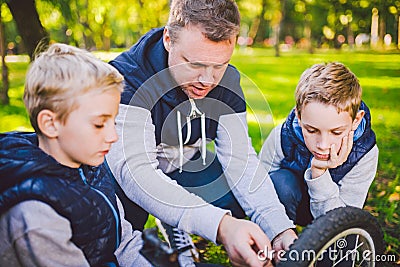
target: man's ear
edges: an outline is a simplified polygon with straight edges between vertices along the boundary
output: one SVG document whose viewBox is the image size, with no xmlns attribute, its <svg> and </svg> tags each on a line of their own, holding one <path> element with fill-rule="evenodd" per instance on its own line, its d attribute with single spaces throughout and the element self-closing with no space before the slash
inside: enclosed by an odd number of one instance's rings
<svg viewBox="0 0 400 267">
<path fill-rule="evenodd" d="M 171 43 L 171 38 L 169 32 L 169 30 L 165 26 L 163 33 L 163 43 L 165 48 L 168 52 L 170 51 Z"/>
<path fill-rule="evenodd" d="M 353 131 L 355 131 L 361 122 L 363 117 L 364 117 L 365 113 L 365 111 L 363 110 L 359 110 L 356 115 L 356 117 L 353 121 L 352 128 Z"/>
<path fill-rule="evenodd" d="M 37 123 L 40 130 L 43 135 L 49 138 L 54 138 L 58 136 L 58 124 L 59 124 L 56 118 L 56 114 L 48 109 L 43 109 L 45 110 L 41 110 L 37 116 Z"/>
</svg>

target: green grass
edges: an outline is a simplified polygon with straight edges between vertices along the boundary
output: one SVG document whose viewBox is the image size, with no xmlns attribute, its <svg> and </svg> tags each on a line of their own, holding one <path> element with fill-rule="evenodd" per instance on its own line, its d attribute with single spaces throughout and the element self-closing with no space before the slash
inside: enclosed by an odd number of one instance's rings
<svg viewBox="0 0 400 267">
<path fill-rule="evenodd" d="M 9 73 L 10 87 L 8 94 L 10 98 L 10 105 L 6 106 L 0 106 L 0 131 L 21 130 L 26 130 L 31 129 L 27 115 L 22 98 L 23 96 L 24 84 L 27 67 L 28 62 L 8 62 L 7 65 L 9 69 Z M 0 84 L 2 87 L 2 82 Z"/>
<path fill-rule="evenodd" d="M 372 115 L 372 125 L 377 137 L 377 141 L 380 151 L 378 169 L 376 178 L 371 187 L 365 208 L 377 218 L 383 228 L 387 245 L 386 254 L 394 254 L 400 262 L 400 204 L 400 111 L 400 53 L 348 52 L 332 50 L 313 54 L 309 54 L 302 52 L 294 52 L 282 53 L 281 58 L 274 57 L 274 51 L 266 49 L 253 49 L 249 48 L 244 50 L 236 50 L 233 57 L 232 62 L 242 74 L 242 84 L 248 104 L 249 118 L 249 131 L 255 148 L 257 152 L 273 126 L 283 121 L 294 105 L 294 90 L 301 73 L 313 64 L 325 62 L 338 61 L 347 65 L 358 77 L 363 88 L 363 99 L 371 109 Z M 0 131 L 21 130 L 31 129 L 26 114 L 22 100 L 24 77 L 28 63 L 9 62 L 11 86 L 10 91 L 10 106 L 0 106 Z M 210 262 L 228 265 L 225 252 L 220 248 L 204 241 L 200 238 L 195 238 L 201 249 L 203 259 Z M 146 226 L 151 227 L 155 223 L 150 220 Z M 107 54 L 102 55 L 108 59 Z"/>
</svg>

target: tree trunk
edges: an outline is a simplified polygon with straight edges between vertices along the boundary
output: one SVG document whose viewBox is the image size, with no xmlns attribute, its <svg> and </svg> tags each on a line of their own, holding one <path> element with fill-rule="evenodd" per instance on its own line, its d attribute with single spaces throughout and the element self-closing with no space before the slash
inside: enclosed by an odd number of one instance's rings
<svg viewBox="0 0 400 267">
<path fill-rule="evenodd" d="M 275 56 L 278 57 L 280 56 L 280 51 L 279 47 L 280 43 L 280 32 L 283 25 L 284 18 L 285 14 L 285 0 L 280 0 L 280 16 L 279 21 L 278 21 L 276 26 L 275 27 Z"/>
<path fill-rule="evenodd" d="M 386 3 L 386 1 L 382 1 L 378 3 L 379 7 L 379 11 L 380 13 L 379 20 L 379 27 L 378 34 L 379 38 L 378 43 L 380 48 L 383 48 L 384 46 L 384 37 L 386 34 L 386 21 L 388 17 L 388 6 Z"/>
<path fill-rule="evenodd" d="M 347 38 L 348 44 L 351 50 L 352 49 L 354 48 L 354 34 L 351 28 L 351 26 L 350 21 L 347 25 Z"/>
<path fill-rule="evenodd" d="M 311 20 L 307 19 L 307 14 L 306 12 L 306 17 L 304 29 L 304 34 L 306 41 L 307 39 L 308 52 L 313 55 L 314 51 L 312 40 Z"/>
<path fill-rule="evenodd" d="M 265 34 L 267 25 L 268 25 L 265 19 L 265 14 L 267 10 L 267 2 L 268 1 L 264 0 L 262 2 L 262 10 L 259 16 L 258 20 L 258 24 L 256 33 L 254 37 L 254 41 L 257 43 L 263 43 L 265 38 L 266 38 Z"/>
<path fill-rule="evenodd" d="M 397 27 L 398 27 L 397 31 L 398 29 L 397 34 L 397 40 L 398 38 L 397 43 L 397 47 L 400 51 L 400 12 L 398 12 L 397 19 Z"/>
<path fill-rule="evenodd" d="M 379 22 L 379 45 L 382 47 L 384 43 L 384 37 L 386 34 L 386 20 L 385 22 L 386 17 L 384 15 L 382 11 L 381 14 Z"/>
<path fill-rule="evenodd" d="M 76 1 L 77 7 L 76 13 L 78 20 L 79 21 L 84 21 L 82 22 L 81 22 L 82 30 L 82 37 L 84 41 L 85 47 L 85 49 L 90 50 L 91 50 L 96 47 L 95 40 L 94 42 L 93 35 L 93 31 L 90 26 L 88 13 L 91 7 L 89 7 L 89 0 L 84 0 L 81 4 L 80 1 Z"/>
<path fill-rule="evenodd" d="M 0 104 L 7 105 L 9 104 L 9 100 L 8 93 L 9 87 L 8 68 L 5 61 L 6 51 L 4 24 L 3 24 L 2 20 L 1 7 L 0 9 L 0 47 L 2 62 L 2 86 L 0 89 Z"/>
<path fill-rule="evenodd" d="M 275 46 L 274 44 L 275 52 L 275 56 L 278 57 L 280 56 L 280 51 L 279 47 L 280 39 L 280 23 L 279 23 L 274 26 Z"/>
<path fill-rule="evenodd" d="M 35 2 L 34 0 L 11 0 L 6 2 L 12 14 L 27 51 L 27 52 L 31 59 L 33 58 L 36 48 L 38 44 L 43 45 L 47 45 L 49 41 L 49 37 L 48 34 L 42 25 L 40 21 L 38 13 L 36 9 Z"/>
</svg>

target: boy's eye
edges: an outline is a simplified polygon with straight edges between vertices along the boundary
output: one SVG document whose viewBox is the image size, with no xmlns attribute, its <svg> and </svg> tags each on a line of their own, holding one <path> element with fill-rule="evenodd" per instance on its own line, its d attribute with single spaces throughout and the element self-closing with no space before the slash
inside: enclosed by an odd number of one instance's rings
<svg viewBox="0 0 400 267">
<path fill-rule="evenodd" d="M 307 129 L 307 132 L 310 133 L 316 133 L 316 130 L 312 129 Z"/>
<path fill-rule="evenodd" d="M 104 127 L 104 124 L 94 124 L 95 128 L 100 129 Z"/>
<path fill-rule="evenodd" d="M 332 133 L 335 135 L 340 135 L 344 132 L 339 132 L 335 131 Z"/>
</svg>

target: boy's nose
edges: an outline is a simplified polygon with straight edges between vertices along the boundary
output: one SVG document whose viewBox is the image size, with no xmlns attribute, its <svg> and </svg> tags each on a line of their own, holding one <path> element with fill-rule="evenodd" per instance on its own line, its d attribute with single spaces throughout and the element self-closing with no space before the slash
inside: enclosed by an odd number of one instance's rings
<svg viewBox="0 0 400 267">
<path fill-rule="evenodd" d="M 317 147 L 323 151 L 325 151 L 329 149 L 330 147 L 330 141 L 329 136 L 325 134 L 321 134 L 319 140 L 317 142 Z"/>
<path fill-rule="evenodd" d="M 114 143 L 118 140 L 118 136 L 115 125 L 112 125 L 108 131 L 107 130 L 106 137 L 106 142 L 110 143 Z"/>
</svg>

